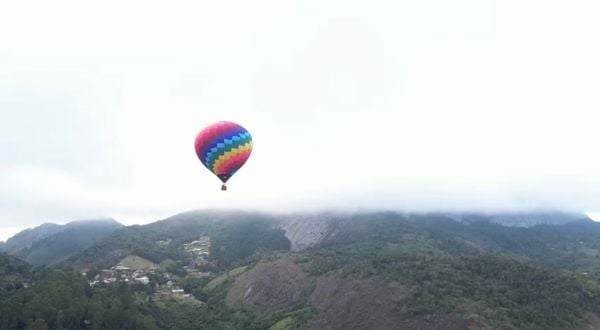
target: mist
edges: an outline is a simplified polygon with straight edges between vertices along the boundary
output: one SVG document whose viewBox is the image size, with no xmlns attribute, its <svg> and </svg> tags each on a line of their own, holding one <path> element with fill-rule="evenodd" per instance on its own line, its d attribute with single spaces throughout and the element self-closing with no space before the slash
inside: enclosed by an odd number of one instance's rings
<svg viewBox="0 0 600 330">
<path fill-rule="evenodd" d="M 108 216 L 131 224 L 152 221 L 189 209 L 216 208 L 252 209 L 277 212 L 329 210 L 470 211 L 490 212 L 556 210 L 579 212 L 600 212 L 600 156 L 597 152 L 600 75 L 600 45 L 595 42 L 600 4 L 590 1 L 567 4 L 549 1 L 448 1 L 352 3 L 338 1 L 285 4 L 272 1 L 240 2 L 224 4 L 205 2 L 156 5 L 143 2 L 123 4 L 87 5 L 60 1 L 42 5 L 34 11 L 25 3 L 0 4 L 0 151 L 0 228 L 4 231 L 38 224 Z M 231 179 L 227 193 L 219 191 L 220 182 L 199 163 L 192 149 L 196 132 L 216 120 L 232 120 L 245 126 L 253 136 L 254 150 L 249 162 Z"/>
</svg>

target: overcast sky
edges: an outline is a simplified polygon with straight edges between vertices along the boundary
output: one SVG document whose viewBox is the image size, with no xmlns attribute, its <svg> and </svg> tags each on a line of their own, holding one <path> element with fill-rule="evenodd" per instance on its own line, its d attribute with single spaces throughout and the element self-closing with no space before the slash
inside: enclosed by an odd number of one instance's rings
<svg viewBox="0 0 600 330">
<path fill-rule="evenodd" d="M 10 1 L 0 5 L 0 240 L 16 229 L 43 223 L 109 215 L 126 223 L 146 222 L 189 209 L 223 207 L 286 211 L 327 208 L 429 210 L 508 210 L 553 209 L 600 211 L 599 93 L 600 87 L 600 1 L 459 0 L 389 1 L 258 1 L 171 1 L 152 4 L 147 1 L 41 2 Z M 254 137 L 254 151 L 246 166 L 231 179 L 227 193 L 220 192 L 220 182 L 197 161 L 192 144 L 197 131 L 215 120 L 232 120 L 245 126 Z"/>
</svg>

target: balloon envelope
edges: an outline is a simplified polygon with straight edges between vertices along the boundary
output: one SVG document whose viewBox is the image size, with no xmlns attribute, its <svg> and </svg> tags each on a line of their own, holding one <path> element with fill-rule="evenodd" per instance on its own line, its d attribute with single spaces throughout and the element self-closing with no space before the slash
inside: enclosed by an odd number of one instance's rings
<svg viewBox="0 0 600 330">
<path fill-rule="evenodd" d="M 252 151 L 252 138 L 249 132 L 244 128 L 236 123 L 225 121 L 220 121 L 206 127 L 197 134 L 195 141 L 195 151 L 202 164 L 218 177 L 224 183 L 243 166 L 248 159 Z"/>
</svg>

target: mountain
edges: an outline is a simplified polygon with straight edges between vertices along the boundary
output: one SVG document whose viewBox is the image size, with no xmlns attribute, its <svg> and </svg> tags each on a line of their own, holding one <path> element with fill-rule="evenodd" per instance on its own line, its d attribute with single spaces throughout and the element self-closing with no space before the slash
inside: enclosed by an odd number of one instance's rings
<svg viewBox="0 0 600 330">
<path fill-rule="evenodd" d="M 215 268 L 223 268 L 250 256 L 257 251 L 263 249 L 270 250 L 289 249 L 289 242 L 272 215 L 256 212 L 230 211 L 193 211 L 179 214 L 164 220 L 142 226 L 134 226 L 123 228 L 79 254 L 69 259 L 69 263 L 88 268 L 99 268 L 108 267 L 125 257 L 132 254 L 137 255 L 157 263 L 167 260 L 187 260 L 188 256 L 182 248 L 183 244 L 197 239 L 202 236 L 209 236 L 211 240 L 211 253 Z"/>
<path fill-rule="evenodd" d="M 481 221 L 494 223 L 511 227 L 530 227 L 543 224 L 552 225 L 559 225 L 582 220 L 592 221 L 587 215 L 580 213 L 553 211 L 555 212 L 546 211 L 542 212 L 507 212 L 486 214 L 470 213 L 461 214 L 459 213 L 445 215 L 457 221 L 467 223 L 481 222 Z"/>
<path fill-rule="evenodd" d="M 281 222 L 295 252 L 272 261 L 263 261 L 236 279 L 228 291 L 226 299 L 230 307 L 250 309 L 267 315 L 296 306 L 311 306 L 312 316 L 293 317 L 293 322 L 315 329 L 370 329 L 418 328 L 437 329 L 496 328 L 576 328 L 594 321 L 590 313 L 598 309 L 600 291 L 586 289 L 587 284 L 597 289 L 600 261 L 600 224 L 588 220 L 568 221 L 560 225 L 537 225 L 529 227 L 509 227 L 492 222 L 489 215 L 479 215 L 480 221 L 456 222 L 456 215 L 432 214 L 399 214 L 382 212 L 366 214 L 340 215 L 333 214 L 291 216 Z M 568 305 L 586 307 L 572 309 Z M 543 220 L 544 215 L 532 215 Z M 553 310 L 553 315 L 544 311 Z"/>
<path fill-rule="evenodd" d="M 54 234 L 64 229 L 64 226 L 59 225 L 51 223 L 44 223 L 42 225 L 24 230 L 8 239 L 0 248 L 2 251 L 10 253 L 15 253 L 15 252 L 23 249 L 28 248 L 34 243 L 38 241 Z"/>
<path fill-rule="evenodd" d="M 539 225 L 561 225 L 574 222 L 587 221 L 592 221 L 588 216 L 582 213 L 550 212 L 516 212 L 512 213 L 435 213 L 395 214 L 396 218 L 419 219 L 426 223 L 439 220 L 446 222 L 450 220 L 469 225 L 481 226 L 487 224 L 496 224 L 506 227 L 518 227 L 527 228 Z M 328 212 L 329 213 L 301 213 L 280 217 L 281 228 L 285 230 L 287 236 L 291 242 L 292 250 L 299 251 L 329 240 L 333 236 L 338 235 L 335 231 L 345 226 L 348 219 L 355 218 L 356 214 Z M 513 229 L 501 229 L 512 233 Z"/>
<path fill-rule="evenodd" d="M 507 218 L 506 214 L 421 214 L 388 212 L 273 214 L 237 211 L 195 211 L 183 213 L 148 225 L 121 228 L 82 251 L 47 269 L 36 270 L 34 286 L 15 290 L 4 305 L 0 299 L 0 328 L 26 328 L 38 323 L 52 329 L 57 328 L 300 329 L 600 329 L 600 224 L 578 216 L 568 221 L 558 221 L 548 214 L 508 215 L 509 219 L 535 219 L 542 224 L 526 226 L 503 226 L 490 219 Z M 56 315 L 60 312 L 60 318 L 39 315 Z"/>
<path fill-rule="evenodd" d="M 215 300 L 219 307 L 247 311 L 258 317 L 257 323 L 272 322 L 318 329 L 377 328 L 456 328 L 517 327 L 536 328 L 570 327 L 587 323 L 598 303 L 595 289 L 587 288 L 590 278 L 600 270 L 600 225 L 582 216 L 560 216 L 556 214 L 403 214 L 391 212 L 356 213 L 309 213 L 289 215 L 271 215 L 262 213 L 205 211 L 184 213 L 150 225 L 125 228 L 66 262 L 90 269 L 110 267 L 129 254 L 139 255 L 159 265 L 171 259 L 180 263 L 171 270 L 185 277 L 186 269 L 175 270 L 191 263 L 182 246 L 203 236 L 211 238 L 210 259 L 212 263 L 203 269 L 215 274 L 214 280 L 197 287 L 188 284 L 188 291 L 203 301 Z M 536 219 L 538 225 L 516 226 L 507 220 L 501 226 L 496 219 Z M 550 316 L 544 310 L 549 308 L 559 310 Z"/>
<path fill-rule="evenodd" d="M 83 220 L 71 222 L 65 225 L 45 224 L 35 228 L 26 230 L 16 235 L 5 243 L 11 248 L 5 250 L 35 266 L 48 265 L 55 263 L 79 252 L 91 246 L 98 241 L 108 236 L 123 226 L 119 223 L 112 219 L 100 219 L 96 220 Z"/>
</svg>

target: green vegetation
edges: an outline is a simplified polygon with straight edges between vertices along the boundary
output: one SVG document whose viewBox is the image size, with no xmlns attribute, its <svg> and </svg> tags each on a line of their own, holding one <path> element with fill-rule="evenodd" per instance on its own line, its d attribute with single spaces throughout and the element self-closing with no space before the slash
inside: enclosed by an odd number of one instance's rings
<svg viewBox="0 0 600 330">
<path fill-rule="evenodd" d="M 269 330 L 284 330 L 297 329 L 301 329 L 294 318 L 290 317 L 285 317 L 287 318 L 282 319 L 269 328 Z"/>
<path fill-rule="evenodd" d="M 36 240 L 30 240 L 31 246 L 15 251 L 14 254 L 20 258 L 35 266 L 49 265 L 54 264 L 68 257 L 76 254 L 90 247 L 99 241 L 107 237 L 118 229 L 123 226 L 116 221 L 83 221 L 81 222 L 74 222 L 63 226 L 59 226 L 60 231 L 51 233 L 49 236 Z"/>
<path fill-rule="evenodd" d="M 157 266 L 156 264 L 148 260 L 138 256 L 133 255 L 129 255 L 123 259 L 119 262 L 120 265 L 131 268 L 132 269 L 149 269 Z"/>
<path fill-rule="evenodd" d="M 266 321 L 267 324 L 273 324 L 268 330 L 298 330 L 305 329 L 308 319 L 315 313 L 312 307 L 304 305 L 293 305 L 293 306 L 270 316 Z"/>
<path fill-rule="evenodd" d="M 0 301 L 14 291 L 18 289 L 23 288 L 30 275 L 30 266 L 26 263 L 16 258 L 4 253 L 0 252 Z"/>
<path fill-rule="evenodd" d="M 72 269 L 56 269 L 50 270 L 39 270 L 34 279 L 35 285 L 28 288 L 19 287 L 6 294 L 0 301 L 0 329 L 154 329 L 158 328 L 167 329 L 264 329 L 269 326 L 248 312 L 230 310 L 223 305 L 223 298 L 227 288 L 215 290 L 214 294 L 203 296 L 209 301 L 208 305 L 193 300 L 177 299 L 168 299 L 154 300 L 145 287 L 120 283 L 114 285 L 90 287 L 85 278 Z M 27 271 L 14 263 L 19 261 L 10 259 L 11 265 L 3 261 L 2 268 L 18 271 Z M 190 289 L 195 289 L 192 283 Z"/>
<path fill-rule="evenodd" d="M 209 236 L 211 240 L 210 259 L 214 268 L 223 270 L 234 263 L 250 257 L 258 251 L 267 250 L 289 250 L 290 244 L 282 231 L 273 227 L 273 218 L 259 213 L 235 212 L 228 213 L 225 217 L 221 213 L 207 212 L 192 212 L 181 214 L 166 220 L 143 226 L 136 226 L 124 228 L 75 257 L 70 259 L 67 263 L 94 269 L 107 268 L 116 264 L 128 255 L 136 255 L 158 264 L 166 260 L 172 260 L 178 262 L 182 265 L 188 263 L 192 257 L 184 251 L 182 245 L 197 239 L 202 236 Z"/>
<path fill-rule="evenodd" d="M 230 279 L 230 276 L 226 273 L 215 278 L 208 283 L 203 289 L 205 292 L 213 290 L 219 286 L 223 284 L 228 280 Z"/>
<path fill-rule="evenodd" d="M 248 269 L 248 266 L 243 266 L 234 269 L 230 271 L 229 272 L 229 276 L 236 277 L 234 276 L 238 276 L 244 272 Z"/>
<path fill-rule="evenodd" d="M 0 251 L 6 252 L 11 254 L 30 247 L 34 243 L 42 239 L 52 235 L 56 233 L 65 229 L 65 227 L 60 225 L 49 223 L 45 223 L 34 228 L 29 228 L 22 231 L 18 233 L 10 238 L 4 243 L 0 243 Z"/>
<path fill-rule="evenodd" d="M 247 312 L 230 310 L 221 304 L 213 304 L 199 308 L 191 304 L 183 302 L 170 300 L 148 305 L 146 312 L 149 315 L 155 320 L 157 326 L 162 329 L 188 329 L 192 330 L 199 329 L 264 329 L 264 325 L 253 315 Z"/>
<path fill-rule="evenodd" d="M 292 258 L 297 264 L 290 268 L 297 272 L 300 264 L 307 274 L 307 283 L 333 283 L 337 280 L 375 279 L 401 286 L 406 294 L 394 301 L 394 312 L 416 322 L 446 315 L 453 315 L 483 327 L 507 329 L 574 329 L 584 327 L 587 315 L 600 312 L 600 224 L 582 221 L 562 226 L 537 226 L 530 228 L 513 228 L 482 222 L 466 225 L 436 216 L 407 216 L 390 213 L 363 214 L 334 219 L 329 225 L 330 234 L 317 246 L 302 252 L 289 252 L 290 243 L 271 217 L 255 213 L 184 213 L 162 222 L 121 229 L 79 254 L 54 267 L 34 269 L 19 259 L 0 253 L 0 329 L 260 329 L 303 329 L 319 314 L 318 305 L 311 305 L 310 284 L 304 293 L 292 292 L 289 297 L 302 297 L 267 313 L 251 309 L 234 309 L 226 305 L 227 296 L 236 281 L 251 278 L 254 265 L 262 260 L 261 266 L 279 258 Z M 133 269 L 146 269 L 157 265 L 157 270 L 148 274 L 148 286 L 138 282 L 89 285 L 88 280 L 102 270 L 120 263 Z M 191 265 L 198 261 L 182 246 L 203 236 L 210 236 L 210 257 L 194 270 Z M 284 285 L 286 281 L 274 273 L 265 272 Z M 81 268 L 90 268 L 87 279 L 80 274 Z M 366 290 L 361 298 L 370 299 Z"/>
<path fill-rule="evenodd" d="M 545 259 L 534 260 L 529 259 L 541 252 L 539 247 L 544 238 L 547 249 L 542 255 L 563 254 L 564 249 L 553 249 L 548 247 L 565 242 L 560 233 L 566 231 L 579 242 L 580 237 L 573 235 L 585 224 L 576 223 L 569 229 L 547 226 L 540 226 L 529 229 L 519 228 L 508 228 L 490 224 L 478 224 L 467 226 L 456 223 L 443 223 L 437 222 L 433 225 L 424 223 L 419 227 L 388 224 L 380 235 L 376 234 L 377 226 L 370 227 L 372 238 L 366 242 L 339 243 L 306 252 L 298 260 L 306 263 L 308 271 L 313 275 L 375 277 L 397 282 L 413 288 L 411 297 L 406 301 L 407 313 L 414 316 L 444 313 L 456 313 L 477 315 L 494 327 L 551 329 L 549 328 L 575 328 L 581 326 L 586 312 L 600 310 L 600 287 L 575 273 L 548 266 L 570 268 L 577 264 L 577 260 L 558 262 L 563 257 L 549 256 Z M 464 242 L 465 237 L 486 241 L 489 252 L 484 253 Z M 407 240 L 406 229 L 413 227 L 414 233 Z M 532 232 L 541 234 L 527 239 Z M 578 256 L 589 261 L 587 254 Z M 600 234 L 593 241 L 600 242 Z M 513 236 L 504 233 L 521 233 Z M 517 244 L 515 236 L 521 239 Z M 493 233 L 496 240 L 490 239 Z"/>
<path fill-rule="evenodd" d="M 240 275 L 247 270 L 248 266 L 242 266 L 220 275 L 213 279 L 204 286 L 203 290 L 204 292 L 208 292 L 222 285 L 233 278 Z"/>
<path fill-rule="evenodd" d="M 221 222 L 216 224 L 214 230 L 211 234 L 212 243 L 211 248 L 211 257 L 216 260 L 220 266 L 224 268 L 230 266 L 235 262 L 249 257 L 257 251 L 262 249 L 269 250 L 290 250 L 290 242 L 285 236 L 283 230 L 273 228 L 273 223 L 271 219 L 253 219 L 252 221 L 232 222 Z"/>
<path fill-rule="evenodd" d="M 133 294 L 125 284 L 103 289 L 92 290 L 85 279 L 75 271 L 66 269 L 55 269 L 38 273 L 35 279 L 35 286 L 19 289 L 10 296 L 0 301 L 0 329 L 24 329 L 28 328 L 45 329 L 76 329 L 80 328 L 101 329 L 109 328 L 114 329 L 151 329 L 155 328 L 153 319 L 142 314 Z"/>
<path fill-rule="evenodd" d="M 461 224 L 444 217 L 434 216 L 399 216 L 392 213 L 379 213 L 368 215 L 358 215 L 334 222 L 336 235 L 315 248 L 297 256 L 297 261 L 303 263 L 311 276 L 374 277 L 400 283 L 411 288 L 411 296 L 405 302 L 407 317 L 427 316 L 433 314 L 455 313 L 474 316 L 479 323 L 497 328 L 575 328 L 581 326 L 586 313 L 600 311 L 600 290 L 596 276 L 599 272 L 600 225 L 589 221 L 574 222 L 563 226 L 540 225 L 529 228 L 506 227 L 485 222 L 477 222 L 470 225 Z"/>
<path fill-rule="evenodd" d="M 17 275 L 21 272 L 26 276 L 29 271 L 28 264 L 2 254 L 0 274 L 4 280 L 0 295 L 7 297 L 0 302 L 0 328 L 23 329 L 27 328 L 56 329 L 70 328 L 109 329 L 142 329 L 165 328 L 190 329 L 264 329 L 271 326 L 250 313 L 227 309 L 223 303 L 227 287 L 222 284 L 247 270 L 244 266 L 229 270 L 228 266 L 248 260 L 272 250 L 288 250 L 290 244 L 281 230 L 274 228 L 272 219 L 261 214 L 247 213 L 233 213 L 223 219 L 207 214 L 190 213 L 177 216 L 169 220 L 148 225 L 123 228 L 79 254 L 48 270 L 38 269 L 29 288 L 24 287 L 25 280 Z M 201 236 L 211 236 L 211 262 L 204 267 L 208 270 L 224 270 L 225 281 L 219 283 L 220 287 L 207 293 L 201 290 L 211 278 L 186 278 L 186 267 L 194 257 L 184 251 L 183 244 L 195 240 Z M 87 281 L 76 269 L 89 269 L 88 275 L 90 279 L 103 269 L 111 267 L 119 263 L 132 269 L 144 269 L 160 264 L 156 274 L 150 274 L 150 285 L 120 283 L 90 287 Z M 183 299 L 176 295 L 171 298 L 158 298 L 155 294 L 154 285 L 159 284 L 165 285 L 167 273 L 178 280 L 183 288 L 201 300 Z M 3 276 L 2 269 L 6 269 L 10 275 Z"/>
</svg>

